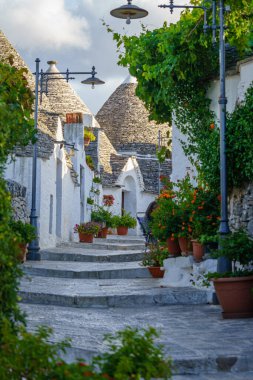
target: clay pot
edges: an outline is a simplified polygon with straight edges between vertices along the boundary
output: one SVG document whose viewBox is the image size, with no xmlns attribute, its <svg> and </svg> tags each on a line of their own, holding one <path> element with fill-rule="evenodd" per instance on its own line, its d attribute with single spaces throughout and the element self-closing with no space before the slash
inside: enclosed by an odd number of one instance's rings
<svg viewBox="0 0 253 380">
<path fill-rule="evenodd" d="M 193 256 L 196 262 L 198 262 L 202 261 L 203 255 L 204 257 L 204 245 L 200 244 L 198 241 L 194 240 L 192 240 L 193 250 Z"/>
<path fill-rule="evenodd" d="M 91 234 L 87 234 L 79 232 L 79 240 L 80 242 L 89 243 L 93 243 L 93 235 Z"/>
<path fill-rule="evenodd" d="M 213 279 L 215 289 L 218 299 L 223 310 L 222 315 L 224 319 L 248 318 L 253 317 L 253 297 L 252 293 L 253 285 L 253 276 L 246 276 L 244 277 L 229 277 L 223 278 Z"/>
<path fill-rule="evenodd" d="M 90 142 L 90 138 L 84 138 L 84 146 L 87 146 L 85 147 L 89 146 Z"/>
<path fill-rule="evenodd" d="M 108 228 L 107 227 L 103 227 L 98 233 L 98 238 L 107 238 L 108 230 Z"/>
<path fill-rule="evenodd" d="M 148 269 L 151 274 L 153 278 L 163 278 L 164 274 L 164 270 L 160 270 L 162 269 L 159 267 L 148 267 Z"/>
<path fill-rule="evenodd" d="M 168 238 L 167 241 L 168 250 L 171 255 L 175 256 L 179 256 L 181 252 L 180 247 L 178 241 L 178 239 L 170 238 Z"/>
<path fill-rule="evenodd" d="M 181 251 L 181 255 L 184 256 L 188 256 L 191 251 L 192 253 L 192 247 L 190 239 L 189 239 L 185 237 L 179 237 L 178 240 Z"/>
<path fill-rule="evenodd" d="M 120 235 L 127 235 L 128 231 L 128 227 L 123 226 L 119 226 L 118 228 L 117 226 L 117 234 Z"/>
<path fill-rule="evenodd" d="M 18 260 L 22 263 L 24 263 L 26 260 L 27 247 L 27 243 L 21 243 L 18 245 L 20 250 L 18 254 Z"/>
</svg>

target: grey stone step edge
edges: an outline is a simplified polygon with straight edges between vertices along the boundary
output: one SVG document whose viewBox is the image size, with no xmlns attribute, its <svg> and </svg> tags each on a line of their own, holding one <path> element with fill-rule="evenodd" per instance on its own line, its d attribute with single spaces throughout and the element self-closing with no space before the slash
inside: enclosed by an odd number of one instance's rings
<svg viewBox="0 0 253 380">
<path fill-rule="evenodd" d="M 43 250 L 41 253 L 42 260 L 57 261 L 67 261 L 90 262 L 123 262 L 138 261 L 142 260 L 144 253 L 143 251 L 140 251 L 134 252 L 135 251 L 123 253 L 110 255 L 111 254 L 98 254 L 94 255 L 90 254 L 82 254 L 75 252 L 64 253 L 47 250 Z"/>
<path fill-rule="evenodd" d="M 120 250 L 124 251 L 139 250 L 145 249 L 145 244 L 141 243 L 127 243 L 125 244 L 120 242 L 114 243 L 107 242 L 103 243 L 97 243 L 95 242 L 90 244 L 88 243 L 73 243 L 67 244 L 67 243 L 63 246 L 59 246 L 56 248 L 63 248 L 65 249 L 69 247 L 71 248 L 94 249 L 108 250 L 115 251 Z"/>
<path fill-rule="evenodd" d="M 57 269 L 38 267 L 40 268 L 30 267 L 24 267 L 24 273 L 31 276 L 32 275 L 36 276 L 49 277 L 80 279 L 125 279 L 146 278 L 150 278 L 151 276 L 147 268 L 143 267 L 135 268 L 123 268 L 111 269 L 89 270 L 79 270 L 79 271 L 64 269 Z"/>
<path fill-rule="evenodd" d="M 171 290 L 161 293 L 158 291 L 152 295 L 148 293 L 111 295 L 82 295 L 52 294 L 43 292 L 19 291 L 22 303 L 39 304 L 61 306 L 84 308 L 88 308 L 92 307 L 97 308 L 120 307 L 135 307 L 139 306 L 143 307 L 148 306 L 188 305 L 203 305 L 208 303 L 208 294 L 204 291 L 194 290 L 186 292 L 178 292 Z"/>
</svg>

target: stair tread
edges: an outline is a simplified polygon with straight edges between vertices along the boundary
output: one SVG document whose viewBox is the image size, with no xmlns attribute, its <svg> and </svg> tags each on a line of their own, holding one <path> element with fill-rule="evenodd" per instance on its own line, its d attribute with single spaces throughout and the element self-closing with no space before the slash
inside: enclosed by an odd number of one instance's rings
<svg viewBox="0 0 253 380">
<path fill-rule="evenodd" d="M 78 272 L 83 271 L 89 271 L 89 272 L 93 271 L 116 270 L 139 269 L 147 269 L 143 267 L 139 261 L 121 262 L 109 262 L 111 263 L 103 262 L 86 262 L 64 261 L 59 261 L 43 260 L 41 261 L 29 261 L 24 264 L 24 269 L 29 268 L 58 270 L 69 271 L 69 270 Z"/>
</svg>

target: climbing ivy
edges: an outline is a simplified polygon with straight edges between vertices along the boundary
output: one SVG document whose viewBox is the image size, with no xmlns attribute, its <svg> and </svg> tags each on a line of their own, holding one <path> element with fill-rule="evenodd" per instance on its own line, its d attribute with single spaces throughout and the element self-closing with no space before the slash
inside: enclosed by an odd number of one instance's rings
<svg viewBox="0 0 253 380">
<path fill-rule="evenodd" d="M 211 81 L 219 76 L 218 44 L 213 46 L 211 32 L 203 33 L 203 11 L 195 8 L 192 12 L 188 10 L 183 12 L 179 21 L 175 24 L 164 24 L 161 28 L 151 31 L 144 28 L 140 36 L 126 36 L 115 33 L 108 27 L 108 31 L 113 33 L 113 38 L 116 42 L 119 54 L 119 65 L 128 67 L 131 74 L 137 78 L 138 84 L 136 91 L 137 96 L 142 99 L 150 114 L 150 118 L 159 122 L 171 122 L 174 116 L 177 126 L 181 132 L 187 136 L 187 143 L 183 144 L 184 151 L 198 169 L 201 176 L 208 182 L 210 187 L 217 189 L 219 185 L 219 132 L 214 114 L 210 109 L 210 100 L 206 96 Z M 225 22 L 228 27 L 226 31 L 226 41 L 236 48 L 237 59 L 252 52 L 252 41 L 253 1 L 227 0 L 226 5 L 231 5 L 231 12 L 225 14 Z M 235 180 L 230 161 L 228 167 L 230 171 L 229 176 L 231 186 L 241 181 L 243 176 Z M 204 4 L 199 0 L 191 0 L 192 5 Z M 210 10 L 207 15 L 210 26 L 212 15 Z M 241 160 L 234 152 L 233 160 Z M 206 6 L 211 5 L 211 1 L 205 1 Z"/>
</svg>

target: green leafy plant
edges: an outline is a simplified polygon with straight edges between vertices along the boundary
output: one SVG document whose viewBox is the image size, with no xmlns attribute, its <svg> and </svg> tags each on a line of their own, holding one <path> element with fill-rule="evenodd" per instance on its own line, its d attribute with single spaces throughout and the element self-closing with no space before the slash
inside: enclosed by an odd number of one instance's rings
<svg viewBox="0 0 253 380">
<path fill-rule="evenodd" d="M 101 206 L 97 206 L 95 210 L 92 211 L 91 216 L 91 220 L 96 222 L 100 223 L 102 227 L 107 227 L 109 228 L 113 226 L 112 217 L 112 213 Z"/>
<path fill-rule="evenodd" d="M 114 379 L 117 380 L 138 380 L 142 379 L 149 380 L 156 378 L 166 379 L 171 378 L 172 363 L 170 359 L 163 359 L 162 345 L 155 345 L 154 338 L 158 338 L 158 334 L 154 328 L 150 327 L 147 329 L 138 330 L 137 328 L 127 327 L 126 329 L 115 334 L 114 336 L 109 334 L 106 336 L 106 340 L 109 346 L 107 352 L 95 358 L 93 362 L 99 367 L 102 373 L 106 373 Z"/>
<path fill-rule="evenodd" d="M 158 244 L 155 244 L 151 243 L 153 244 L 148 244 L 147 250 L 144 254 L 142 261 L 143 266 L 150 266 L 159 267 L 163 266 L 163 261 L 169 257 L 170 256 L 167 248 L 163 247 Z"/>
<path fill-rule="evenodd" d="M 92 205 L 94 204 L 94 200 L 90 197 L 87 197 L 87 204 Z"/>
<path fill-rule="evenodd" d="M 94 182 L 92 183 L 101 184 L 102 183 L 101 179 L 97 176 L 95 176 L 92 181 Z"/>
<path fill-rule="evenodd" d="M 136 219 L 130 215 L 130 213 L 123 211 L 123 215 L 122 216 L 114 215 L 112 218 L 112 223 L 113 227 L 120 227 L 122 226 L 130 228 L 135 228 L 137 224 Z"/>
<path fill-rule="evenodd" d="M 92 221 L 93 222 L 82 223 L 78 225 L 78 224 L 75 225 L 74 230 L 75 233 L 80 233 L 96 235 L 99 231 L 101 228 L 100 224 Z"/>
<path fill-rule="evenodd" d="M 96 138 L 91 129 L 92 128 L 85 128 L 84 131 L 84 137 L 85 139 L 89 139 L 91 142 L 96 140 Z"/>
<path fill-rule="evenodd" d="M 93 171 L 95 170 L 95 167 L 91 156 L 90 155 L 86 155 L 86 163 L 89 168 Z"/>
<path fill-rule="evenodd" d="M 28 243 L 35 239 L 36 237 L 35 227 L 28 223 L 25 223 L 19 220 L 20 221 L 16 221 L 12 220 L 10 224 L 10 226 L 14 234 L 17 236 L 21 243 Z"/>
</svg>

